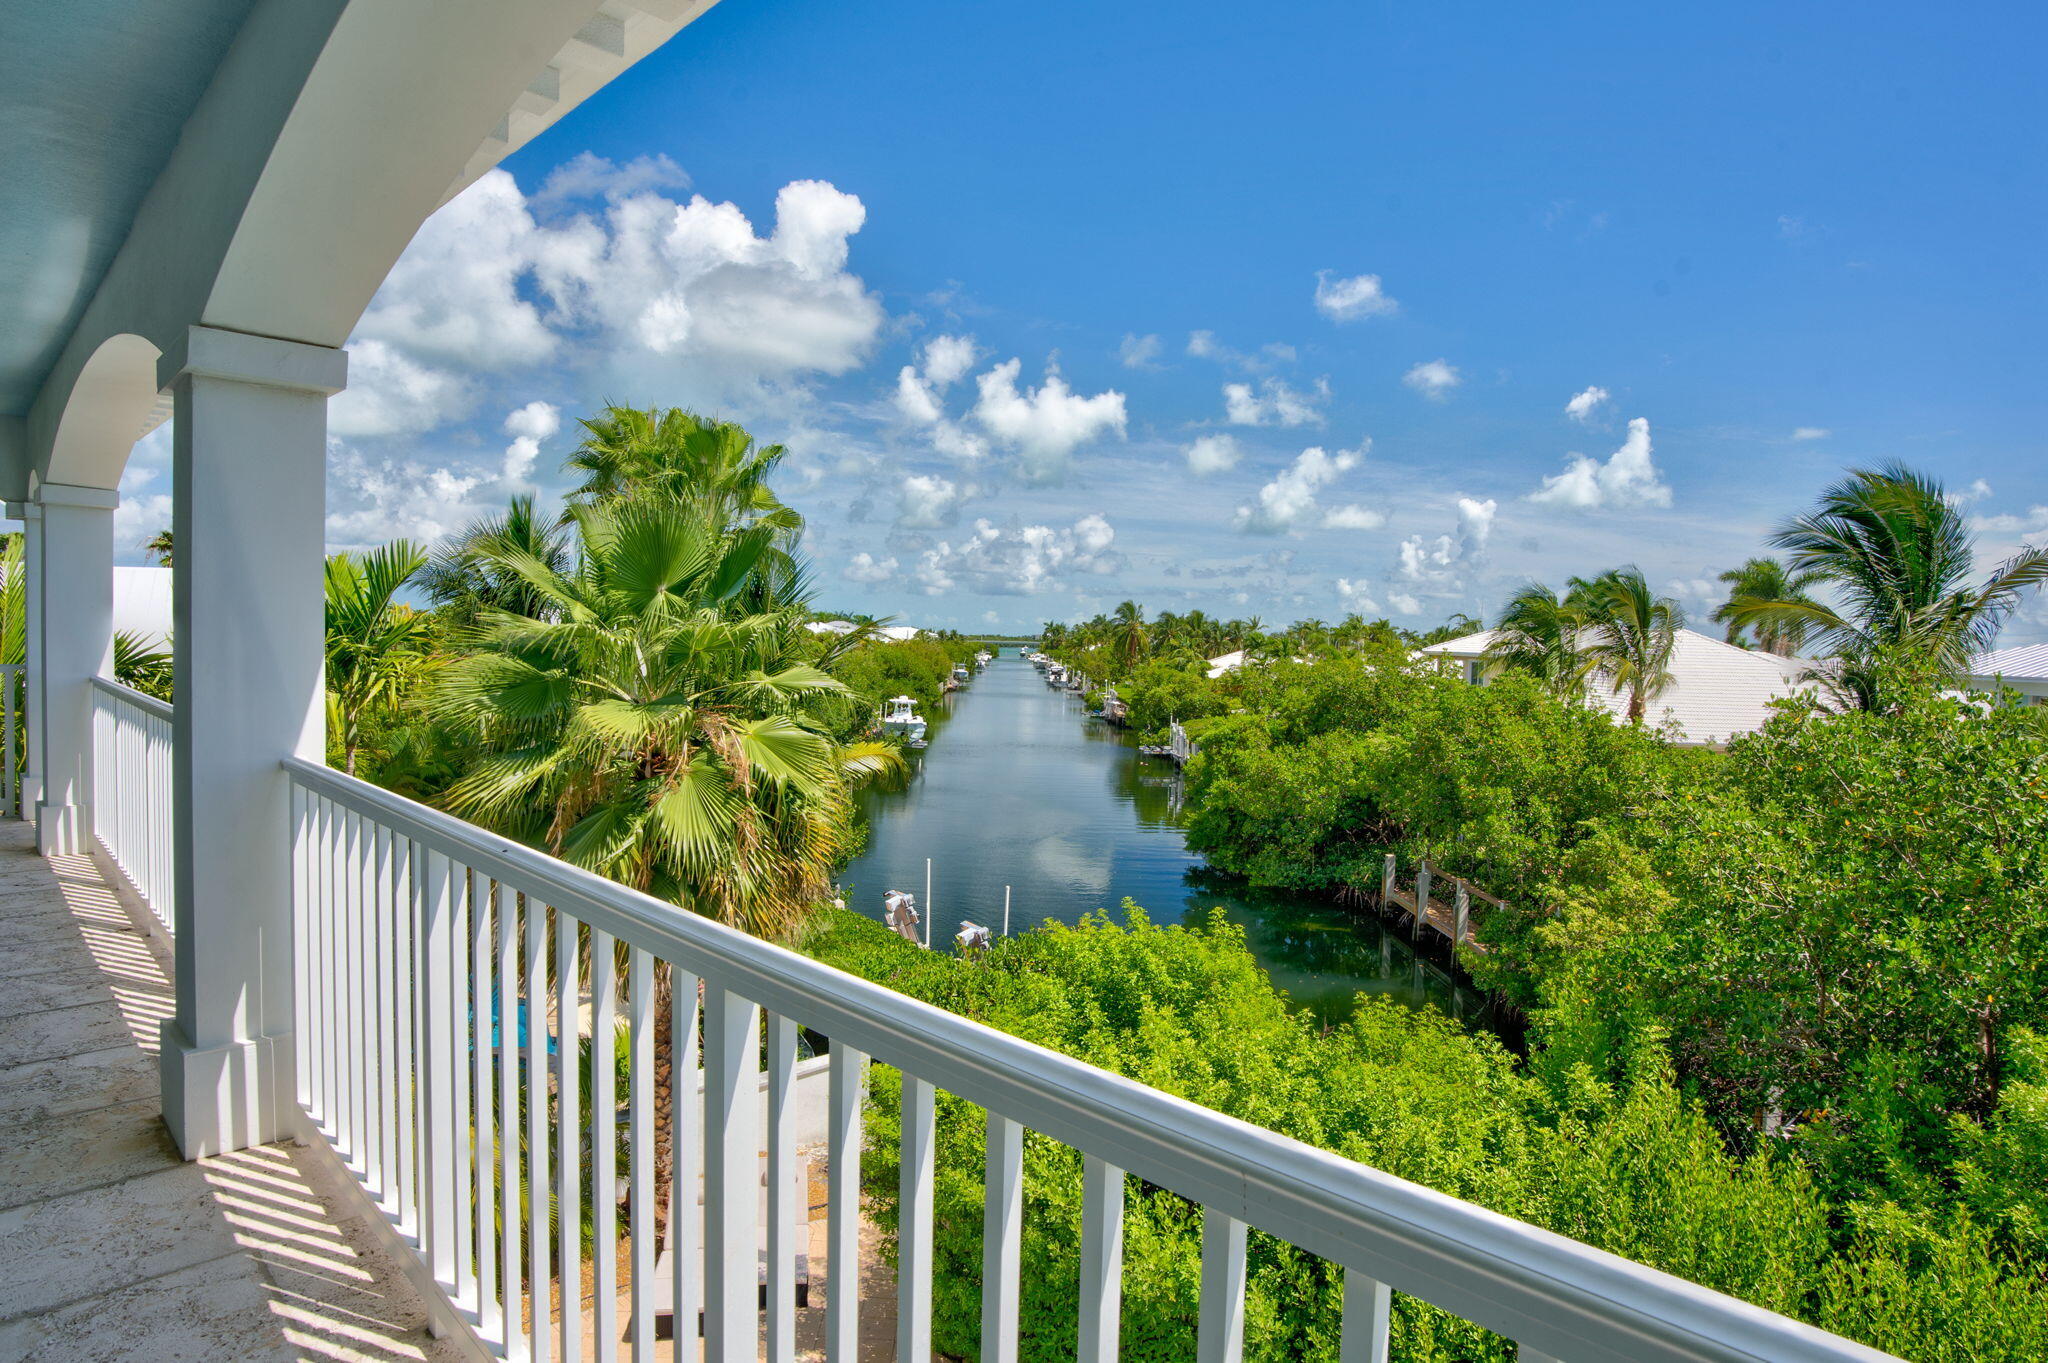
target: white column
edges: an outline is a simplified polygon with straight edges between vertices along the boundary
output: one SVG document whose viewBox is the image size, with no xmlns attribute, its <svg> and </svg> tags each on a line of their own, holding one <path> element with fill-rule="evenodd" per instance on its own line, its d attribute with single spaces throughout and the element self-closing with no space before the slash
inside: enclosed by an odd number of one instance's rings
<svg viewBox="0 0 2048 1363">
<path fill-rule="evenodd" d="M 161 1085 L 166 1123 L 188 1159 L 278 1140 L 294 1095 L 288 784 L 279 764 L 289 754 L 322 761 L 325 749 L 322 592 L 326 397 L 345 385 L 346 355 L 339 350 L 194 326 L 163 358 L 158 377 L 175 396 L 173 527 L 177 548 L 174 605 L 176 707 L 174 777 L 176 1012 L 163 1026 Z"/>
<path fill-rule="evenodd" d="M 39 850 L 46 855 L 79 855 L 88 850 L 92 833 L 92 679 L 111 665 L 113 514 L 119 495 L 112 490 L 46 483 L 37 488 L 36 500 L 43 510 L 40 531 L 40 562 L 29 572 L 30 609 L 39 613 L 31 629 L 40 646 L 40 663 L 31 658 L 31 675 L 40 676 L 40 696 L 32 697 L 31 732 L 38 739 L 40 790 L 36 805 Z"/>
</svg>

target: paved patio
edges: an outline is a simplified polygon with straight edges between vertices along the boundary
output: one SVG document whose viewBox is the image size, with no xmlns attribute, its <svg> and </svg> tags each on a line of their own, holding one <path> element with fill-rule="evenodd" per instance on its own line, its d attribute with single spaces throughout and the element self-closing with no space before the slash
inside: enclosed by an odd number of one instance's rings
<svg viewBox="0 0 2048 1363">
<path fill-rule="evenodd" d="M 452 1342 L 430 1338 L 420 1301 L 330 1185 L 311 1153 L 291 1145 L 268 1146 L 194 1164 L 180 1160 L 157 1111 L 157 1025 L 173 1009 L 168 963 L 88 858 L 37 858 L 28 826 L 0 820 L 0 1363 L 16 1360 L 366 1360 L 371 1363 L 463 1357 Z"/>
</svg>

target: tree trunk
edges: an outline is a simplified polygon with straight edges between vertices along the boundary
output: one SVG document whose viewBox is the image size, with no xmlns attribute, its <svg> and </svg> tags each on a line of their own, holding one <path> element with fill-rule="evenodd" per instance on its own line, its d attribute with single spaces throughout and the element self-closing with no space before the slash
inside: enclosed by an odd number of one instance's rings
<svg viewBox="0 0 2048 1363">
<path fill-rule="evenodd" d="M 654 1197 L 656 1224 L 653 1229 L 656 1254 L 662 1252 L 667 1226 L 666 1210 L 675 1176 L 672 1118 L 676 1078 L 672 1020 L 675 1006 L 672 966 L 658 959 L 655 964 L 654 1111 L 655 1144 Z"/>
</svg>

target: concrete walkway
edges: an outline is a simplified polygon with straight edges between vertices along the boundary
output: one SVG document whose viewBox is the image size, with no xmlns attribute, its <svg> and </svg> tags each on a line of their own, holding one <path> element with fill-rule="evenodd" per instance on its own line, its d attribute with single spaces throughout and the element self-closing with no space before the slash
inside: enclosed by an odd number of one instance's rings
<svg viewBox="0 0 2048 1363">
<path fill-rule="evenodd" d="M 167 963 L 87 858 L 41 860 L 26 824 L 0 820 L 0 1363 L 18 1360 L 365 1360 L 372 1363 L 461 1357 L 452 1342 L 431 1339 L 416 1296 L 332 1190 L 309 1153 L 294 1146 L 268 1146 L 198 1163 L 180 1161 L 158 1114 L 156 1063 L 158 1023 L 173 1010 Z"/>
</svg>

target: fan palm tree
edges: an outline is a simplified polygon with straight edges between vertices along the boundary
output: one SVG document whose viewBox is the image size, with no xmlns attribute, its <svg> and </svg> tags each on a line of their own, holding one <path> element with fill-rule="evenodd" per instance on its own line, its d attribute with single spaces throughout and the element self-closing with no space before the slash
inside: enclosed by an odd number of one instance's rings
<svg viewBox="0 0 2048 1363">
<path fill-rule="evenodd" d="M 395 600 L 396 594 L 427 562 L 425 553 L 409 541 L 401 540 L 364 552 L 339 554 L 327 558 L 325 572 L 326 664 L 330 711 L 341 739 L 344 770 L 353 775 L 362 738 L 361 722 L 373 706 L 392 701 L 425 664 L 424 646 L 431 629 L 431 618 Z"/>
<path fill-rule="evenodd" d="M 472 625 L 483 611 L 490 609 L 531 617 L 545 609 L 545 601 L 522 573 L 506 566 L 507 554 L 526 556 L 555 571 L 567 569 L 570 552 L 563 529 L 539 516 L 531 495 L 512 496 L 504 512 L 479 519 L 441 547 L 419 575 L 419 588 L 457 624 Z"/>
<path fill-rule="evenodd" d="M 174 655 L 166 642 L 158 645 L 136 632 L 123 630 L 115 633 L 112 639 L 113 667 L 115 680 L 138 691 L 167 701 L 172 699 Z"/>
<path fill-rule="evenodd" d="M 174 566 L 174 537 L 172 529 L 166 528 L 158 532 L 142 545 L 143 550 L 155 557 L 159 565 L 167 568 Z"/>
<path fill-rule="evenodd" d="M 1809 621 L 1789 617 L 1772 619 L 1740 618 L 1743 602 L 1768 601 L 1811 607 L 1818 604 L 1809 593 L 1822 579 L 1815 571 L 1791 572 L 1780 560 L 1770 557 L 1753 557 L 1739 567 L 1719 573 L 1719 580 L 1730 585 L 1728 600 L 1715 610 L 1711 618 L 1726 627 L 1725 641 L 1790 658 L 1802 648 L 1812 627 Z"/>
<path fill-rule="evenodd" d="M 1673 683 L 1670 666 L 1684 613 L 1673 599 L 1657 597 L 1638 568 L 1628 566 L 1609 571 L 1592 580 L 1573 579 L 1567 598 L 1580 600 L 1586 617 L 1586 654 L 1598 671 L 1627 696 L 1626 714 L 1631 724 L 1642 724 L 1650 703 Z"/>
<path fill-rule="evenodd" d="M 1582 595 L 1569 591 L 1561 597 L 1546 585 L 1529 582 L 1504 605 L 1484 654 L 1487 665 L 1525 672 L 1535 677 L 1546 689 L 1560 696 L 1579 696 L 1594 662 L 1583 642 L 1589 615 Z"/>
<path fill-rule="evenodd" d="M 1791 520 L 1772 536 L 1773 545 L 1787 552 L 1789 571 L 1829 589 L 1839 606 L 1785 597 L 1737 596 L 1727 604 L 1730 623 L 1756 628 L 1801 628 L 1822 651 L 1839 660 L 1830 676 L 1847 701 L 1867 706 L 1875 702 L 1876 676 L 1897 660 L 1909 660 L 1940 679 L 1962 676 L 1976 654 L 1987 648 L 2026 590 L 2048 579 L 2048 548 L 2027 548 L 1996 567 L 1985 580 L 1972 584 L 1974 545 L 1965 518 L 1935 480 L 1896 462 L 1876 470 L 1858 469 L 1824 492 L 1816 509 Z"/>
</svg>

